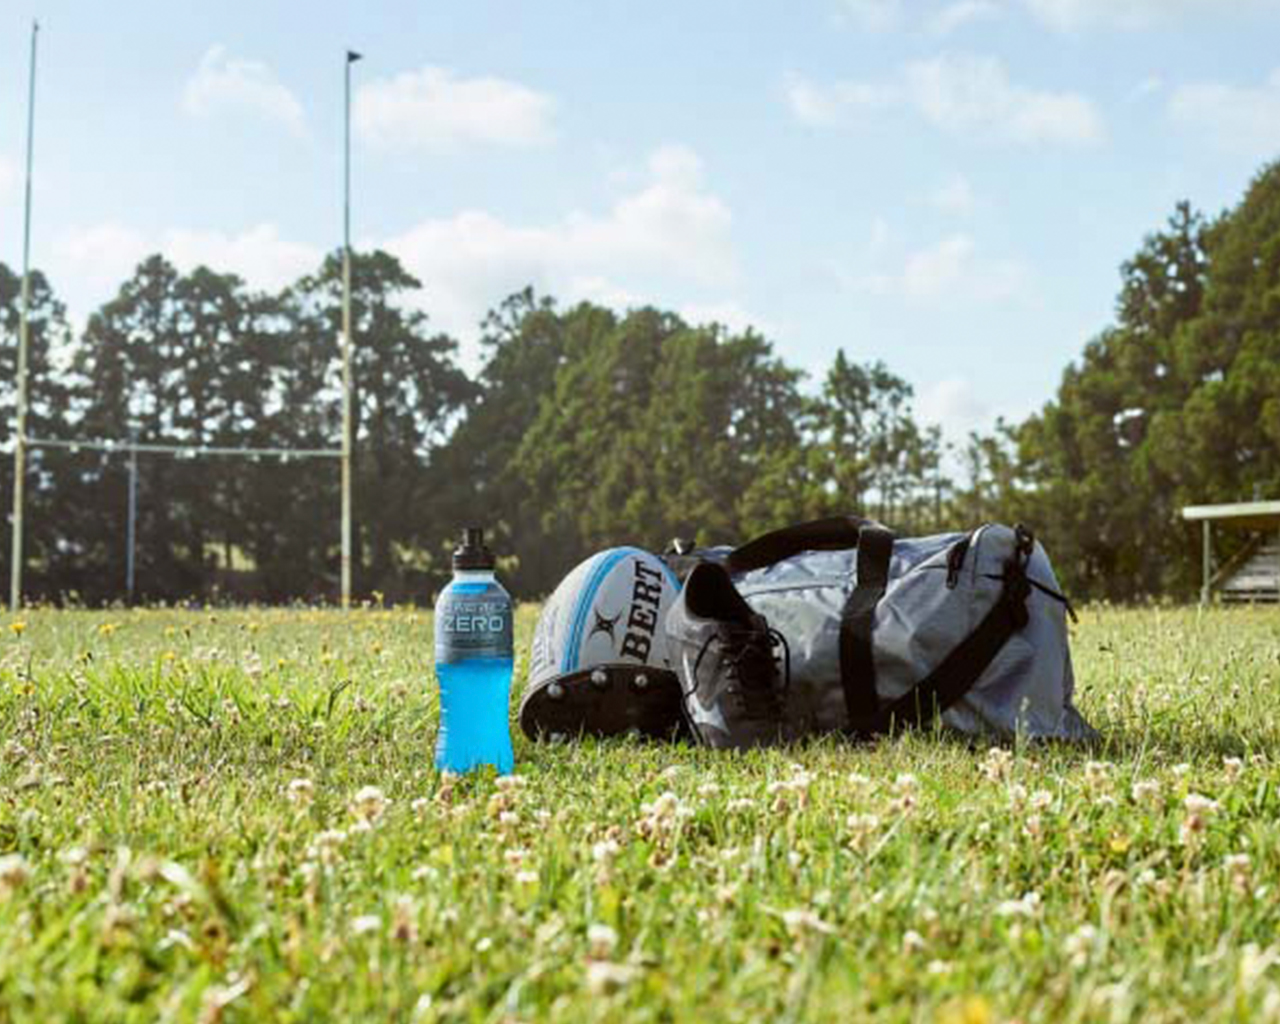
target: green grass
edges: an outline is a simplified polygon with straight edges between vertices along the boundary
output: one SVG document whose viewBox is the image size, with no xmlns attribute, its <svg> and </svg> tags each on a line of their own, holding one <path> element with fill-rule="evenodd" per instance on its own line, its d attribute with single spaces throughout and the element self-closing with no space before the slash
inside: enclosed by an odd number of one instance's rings
<svg viewBox="0 0 1280 1024">
<path fill-rule="evenodd" d="M 589 742 L 548 748 L 517 739 L 519 785 L 507 787 L 488 775 L 444 785 L 430 766 L 435 717 L 428 614 L 395 611 L 33 612 L 0 625 L 0 1020 L 742 1020 L 1251 1020 L 1280 1017 L 1280 748 L 1280 611 L 1087 610 L 1074 635 L 1081 709 L 1108 738 L 1099 749 L 988 749 L 938 737 L 910 737 L 858 748 L 828 740 L 792 750 L 731 757 L 686 747 Z M 522 609 L 519 636 L 526 650 L 534 610 Z"/>
</svg>

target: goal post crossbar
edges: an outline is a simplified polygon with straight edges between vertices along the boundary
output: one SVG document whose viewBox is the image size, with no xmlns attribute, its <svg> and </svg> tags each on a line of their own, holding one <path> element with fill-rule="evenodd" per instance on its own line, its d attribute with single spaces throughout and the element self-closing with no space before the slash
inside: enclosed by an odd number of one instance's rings
<svg viewBox="0 0 1280 1024">
<path fill-rule="evenodd" d="M 63 449 L 75 452 L 84 450 L 126 454 L 137 453 L 183 455 L 194 457 L 205 456 L 278 458 L 285 461 L 295 458 L 339 458 L 344 454 L 342 449 L 269 448 L 211 446 L 201 445 L 169 445 L 129 441 L 44 439 L 28 437 L 23 440 L 26 448 L 46 448 Z"/>
</svg>

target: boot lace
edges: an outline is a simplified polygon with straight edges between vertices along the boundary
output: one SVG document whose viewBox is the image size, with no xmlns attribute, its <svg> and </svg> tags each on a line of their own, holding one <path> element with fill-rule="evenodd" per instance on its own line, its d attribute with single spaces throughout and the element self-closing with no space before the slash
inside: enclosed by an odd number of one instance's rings
<svg viewBox="0 0 1280 1024">
<path fill-rule="evenodd" d="M 783 690 L 790 685 L 790 652 L 788 643 L 782 633 L 771 627 L 766 630 L 731 628 L 710 636 L 704 642 L 694 664 L 695 678 L 705 653 L 713 642 L 720 641 L 726 650 L 723 660 L 725 676 L 733 684 L 730 688 L 737 696 L 741 709 L 746 717 L 754 720 L 775 721 L 782 715 L 781 691 L 773 684 L 778 662 L 774 650 L 781 648 L 783 664 Z"/>
</svg>

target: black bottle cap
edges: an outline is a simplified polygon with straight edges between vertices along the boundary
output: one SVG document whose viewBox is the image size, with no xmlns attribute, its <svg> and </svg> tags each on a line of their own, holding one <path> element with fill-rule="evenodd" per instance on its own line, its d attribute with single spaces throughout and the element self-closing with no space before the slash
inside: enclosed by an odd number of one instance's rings
<svg viewBox="0 0 1280 1024">
<path fill-rule="evenodd" d="M 479 527 L 466 527 L 463 532 L 461 544 L 454 551 L 452 559 L 453 570 L 492 570 L 495 566 L 495 559 L 493 553 L 484 543 L 484 530 Z"/>
</svg>

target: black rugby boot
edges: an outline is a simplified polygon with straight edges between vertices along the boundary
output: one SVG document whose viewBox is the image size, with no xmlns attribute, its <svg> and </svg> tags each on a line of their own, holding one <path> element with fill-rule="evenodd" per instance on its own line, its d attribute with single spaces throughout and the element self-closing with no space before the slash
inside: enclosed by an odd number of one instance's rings
<svg viewBox="0 0 1280 1024">
<path fill-rule="evenodd" d="M 769 628 L 766 618 L 752 611 L 735 588 L 726 570 L 718 564 L 702 563 L 693 569 L 665 622 L 671 660 L 683 688 L 685 717 L 700 742 L 716 749 L 742 749 L 779 744 L 784 741 L 784 686 L 774 654 L 775 647 L 782 650 L 786 675 L 789 679 L 789 653 L 781 634 Z"/>
<path fill-rule="evenodd" d="M 519 710 L 519 722 L 524 733 L 532 740 L 546 739 L 561 742 L 585 736 L 607 737 L 620 736 L 657 740 L 679 740 L 687 738 L 687 726 L 681 713 L 681 687 L 674 672 L 642 666 L 603 665 L 559 677 L 525 694 Z"/>
</svg>

